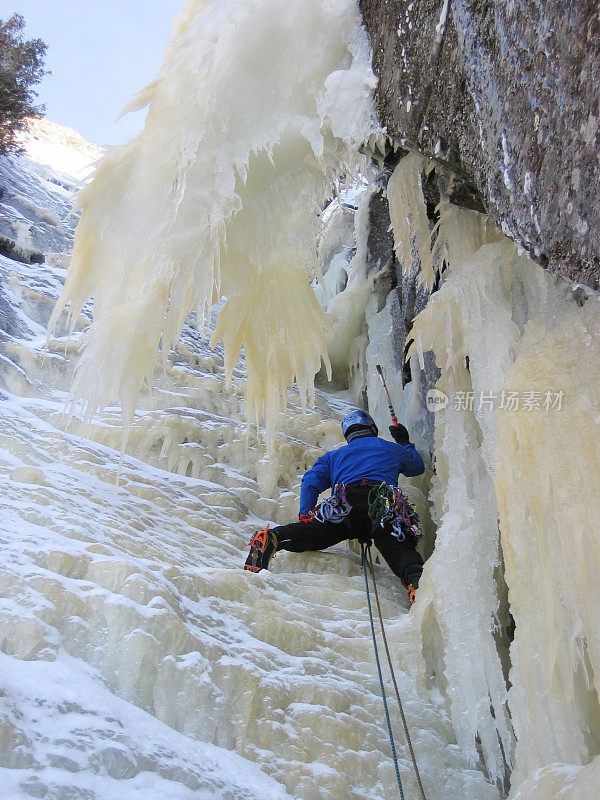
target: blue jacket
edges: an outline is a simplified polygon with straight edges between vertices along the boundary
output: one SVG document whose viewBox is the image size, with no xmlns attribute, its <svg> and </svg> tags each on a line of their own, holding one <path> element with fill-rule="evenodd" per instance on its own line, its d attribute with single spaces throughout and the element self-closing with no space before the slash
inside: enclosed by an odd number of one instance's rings
<svg viewBox="0 0 600 800">
<path fill-rule="evenodd" d="M 386 482 L 391 485 L 397 485 L 398 476 L 400 472 L 409 477 L 419 475 L 424 472 L 423 460 L 412 443 L 402 445 L 372 436 L 364 436 L 353 440 L 345 446 L 327 452 L 319 457 L 311 469 L 306 472 L 302 479 L 300 498 L 300 515 L 309 512 L 316 504 L 319 494 L 326 489 L 340 483 L 348 484 L 363 479 Z"/>
</svg>

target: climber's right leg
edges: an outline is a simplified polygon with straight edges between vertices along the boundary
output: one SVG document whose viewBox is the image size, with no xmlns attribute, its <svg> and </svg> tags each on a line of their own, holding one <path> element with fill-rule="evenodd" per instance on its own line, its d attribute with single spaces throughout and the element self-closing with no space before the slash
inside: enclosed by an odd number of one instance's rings
<svg viewBox="0 0 600 800">
<path fill-rule="evenodd" d="M 403 584 L 408 590 L 411 604 L 415 602 L 415 592 L 418 587 L 423 570 L 423 559 L 416 549 L 416 541 L 411 539 L 401 542 L 388 531 L 377 528 L 373 536 L 375 545 L 392 570 L 401 580 Z"/>
</svg>

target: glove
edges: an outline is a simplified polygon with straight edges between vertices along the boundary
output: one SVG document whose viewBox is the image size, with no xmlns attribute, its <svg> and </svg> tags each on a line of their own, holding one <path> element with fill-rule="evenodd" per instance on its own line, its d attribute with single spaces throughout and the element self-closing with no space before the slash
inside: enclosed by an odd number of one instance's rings
<svg viewBox="0 0 600 800">
<path fill-rule="evenodd" d="M 399 424 L 397 425 L 391 425 L 389 428 L 390 433 L 395 442 L 402 445 L 407 445 L 410 441 L 409 435 L 407 429 L 403 425 Z"/>
</svg>

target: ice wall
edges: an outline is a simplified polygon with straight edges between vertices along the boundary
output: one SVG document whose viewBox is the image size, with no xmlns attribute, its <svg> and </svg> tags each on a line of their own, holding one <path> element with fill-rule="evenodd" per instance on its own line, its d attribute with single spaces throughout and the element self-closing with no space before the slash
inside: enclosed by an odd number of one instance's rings
<svg viewBox="0 0 600 800">
<path fill-rule="evenodd" d="M 565 790 L 580 798 L 593 798 L 600 743 L 598 631 L 594 611 L 599 601 L 597 525 L 600 518 L 596 489 L 600 472 L 598 437 L 600 402 L 597 387 L 600 311 L 597 297 L 577 301 L 570 286 L 557 280 L 527 259 L 479 214 L 445 206 L 434 229 L 427 219 L 420 184 L 426 165 L 413 154 L 399 164 L 388 189 L 397 254 L 410 269 L 415 251 L 423 259 L 425 280 L 431 282 L 436 261 L 446 263 L 442 285 L 413 323 L 413 376 L 426 351 L 432 351 L 442 374 L 436 387 L 447 399 L 435 414 L 435 475 L 430 496 L 437 528 L 435 549 L 427 564 L 413 616 L 425 663 L 425 672 L 441 686 L 449 700 L 453 725 L 461 747 L 476 762 L 481 754 L 492 777 L 497 780 L 512 771 L 512 793 L 519 798 L 550 798 Z M 416 399 L 410 383 L 404 390 L 394 387 L 399 408 L 406 394 Z M 392 321 L 379 311 L 380 329 L 391 333 Z M 369 396 L 370 406 L 382 401 L 375 382 Z M 515 623 L 513 642 L 511 636 L 509 609 Z M 371 368 L 382 350 L 368 357 Z"/>
<path fill-rule="evenodd" d="M 367 664 L 368 630 L 357 620 L 364 609 L 356 561 L 347 553 L 278 558 L 273 574 L 256 578 L 239 573 L 248 533 L 267 519 L 282 521 L 295 513 L 299 476 L 320 450 L 340 440 L 332 411 L 283 417 L 288 436 L 267 453 L 252 437 L 250 457 L 239 421 L 264 407 L 271 434 L 288 386 L 296 379 L 299 409 L 328 350 L 336 367 L 357 376 L 382 427 L 386 408 L 372 368 L 384 360 L 398 409 L 421 431 L 426 414 L 418 384 L 425 352 L 434 353 L 447 405 L 435 413 L 434 477 L 428 474 L 407 491 L 431 498 L 435 543 L 412 614 L 398 616 L 398 588 L 387 575 L 388 618 L 431 797 L 452 792 L 479 799 L 498 796 L 479 768 L 499 785 L 512 773 L 512 795 L 533 800 L 561 792 L 592 798 L 600 748 L 599 651 L 593 611 L 597 604 L 597 423 L 598 301 L 592 296 L 581 307 L 569 289 L 526 259 L 482 217 L 441 203 L 435 227 L 427 216 L 421 181 L 426 165 L 414 154 L 401 161 L 387 188 L 398 259 L 406 270 L 420 263 L 423 283 L 433 289 L 443 262 L 446 273 L 412 329 L 411 382 L 402 388 L 393 341 L 392 303 L 376 301 L 364 256 L 364 206 L 359 202 L 356 250 L 330 266 L 320 288 L 333 333 L 308 281 L 315 267 L 318 215 L 340 170 L 356 167 L 356 151 L 373 129 L 368 48 L 353 3 L 263 2 L 188 3 L 176 22 L 160 76 L 137 100 L 150 105 L 146 129 L 135 141 L 108 154 L 82 198 L 73 264 L 51 322 L 68 304 L 77 328 L 85 301 L 93 294 L 95 319 L 77 375 L 76 391 L 87 403 L 87 415 L 119 395 L 134 454 L 148 467 L 126 460 L 119 513 L 110 513 L 106 487 L 116 476 L 113 448 L 123 444 L 113 408 L 87 431 L 96 444 L 63 433 L 60 410 L 77 338 L 64 357 L 52 340 L 48 372 L 41 374 L 40 324 L 45 324 L 37 275 L 3 264 L 17 292 L 9 303 L 26 304 L 15 318 L 4 387 L 11 405 L 3 420 L 6 498 L 19 509 L 18 525 L 3 518 L 6 548 L 10 549 L 4 651 L 10 658 L 66 662 L 73 656 L 89 688 L 98 673 L 114 696 L 157 719 L 153 743 L 168 735 L 163 727 L 229 749 L 261 765 L 279 785 L 268 790 L 311 798 L 366 796 L 388 792 L 394 781 L 374 708 L 377 685 Z M 23 748 L 29 770 L 52 769 L 63 754 L 61 737 L 44 747 L 45 730 L 20 728 L 22 670 L 11 661 L 13 706 L 5 708 L 8 753 Z M 174 360 L 169 354 L 193 308 L 201 318 L 208 303 L 220 295 L 228 298 L 213 335 L 225 343 L 225 356 L 204 351 L 199 336 L 187 328 Z M 134 409 L 141 382 L 152 382 L 156 353 L 161 344 L 166 373 L 136 418 Z M 165 771 L 158 744 L 149 756 L 140 738 L 119 743 L 134 756 L 135 780 L 148 759 Z M 45 309 L 62 278 L 44 268 Z M 99 756 L 79 768 L 86 774 L 114 757 L 97 743 Z M 248 364 L 248 405 L 242 399 L 246 366 L 234 366 L 242 347 Z M 327 603 L 316 602 L 325 580 L 318 570 L 343 574 L 327 581 Z M 57 689 L 51 715 L 60 720 L 66 697 Z M 112 714 L 108 699 L 102 709 L 84 707 L 88 719 Z M 76 725 L 69 729 L 69 754 L 80 748 Z M 117 711 L 124 727 L 133 716 L 128 705 Z M 57 667 L 51 679 L 59 687 L 67 680 Z M 178 485 L 153 469 L 178 473 Z M 249 685 L 241 711 L 233 700 Z M 218 565 L 207 577 L 206 560 Z"/>
<path fill-rule="evenodd" d="M 338 397 L 317 391 L 316 408 L 302 412 L 299 394 L 292 392 L 271 457 L 259 437 L 246 435 L 244 389 L 247 368 L 241 358 L 227 388 L 223 347 L 210 349 L 197 330 L 187 325 L 135 414 L 118 488 L 115 484 L 122 433 L 119 408 L 110 406 L 85 427 L 75 419 L 68 428 L 64 407 L 89 309 L 84 307 L 69 343 L 64 330 L 57 331 L 45 353 L 45 325 L 67 274 L 59 264 L 27 264 L 0 256 L 0 731 L 0 793 L 3 799 L 112 800 L 117 797 L 162 800 L 378 800 L 397 792 L 384 718 L 359 558 L 342 545 L 324 553 L 278 554 L 271 571 L 253 575 L 241 570 L 251 532 L 271 521 L 285 522 L 296 517 L 301 473 L 324 451 L 341 443 L 340 419 L 347 405 Z M 375 565 L 388 637 L 428 799 L 500 800 L 498 792 L 467 760 L 457 745 L 444 696 L 422 678 L 420 646 L 411 626 L 405 590 L 385 566 Z M 69 213 L 69 198 L 61 187 L 30 173 L 26 182 L 30 199 L 43 209 L 51 192 L 61 220 Z M 406 798 L 417 796 L 405 742 L 396 736 Z M 398 710 L 391 706 L 392 725 L 401 730 Z"/>
<path fill-rule="evenodd" d="M 69 276 L 52 318 L 52 326 L 66 306 L 74 319 L 88 298 L 94 296 L 94 320 L 75 381 L 75 395 L 84 399 L 87 417 L 119 395 L 127 436 L 141 383 L 151 383 L 159 345 L 164 356 L 177 341 L 190 311 L 201 321 L 209 304 L 221 296 L 228 298 L 212 338 L 224 341 L 229 375 L 243 347 L 248 368 L 248 416 L 257 420 L 264 406 L 270 439 L 288 387 L 296 381 L 302 395 L 311 399 L 313 377 L 327 357 L 325 317 L 308 282 L 315 270 L 318 216 L 340 173 L 353 172 L 362 162 L 357 150 L 375 128 L 372 96 L 375 81 L 370 64 L 370 47 L 355 0 L 262 0 L 256 2 L 188 0 L 175 21 L 159 77 L 133 100 L 128 109 L 150 106 L 144 130 L 132 143 L 111 150 L 78 200 L 82 209 Z"/>
</svg>

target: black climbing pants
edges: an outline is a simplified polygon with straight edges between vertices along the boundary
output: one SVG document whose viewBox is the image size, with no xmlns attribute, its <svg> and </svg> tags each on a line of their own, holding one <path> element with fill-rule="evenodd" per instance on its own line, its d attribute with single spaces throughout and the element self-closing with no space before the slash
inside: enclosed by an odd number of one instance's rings
<svg viewBox="0 0 600 800">
<path fill-rule="evenodd" d="M 360 481 L 346 486 L 346 498 L 352 509 L 347 517 L 339 523 L 313 521 L 309 522 L 298 522 L 272 528 L 272 532 L 278 539 L 278 550 L 297 552 L 323 550 L 348 539 L 357 539 L 365 543 L 371 539 L 394 573 L 404 582 L 409 575 L 422 571 L 423 559 L 415 548 L 416 542 L 412 539 L 402 542 L 392 535 L 389 527 L 373 526 L 368 514 L 368 494 L 372 487 L 380 484 L 370 481 Z"/>
</svg>

